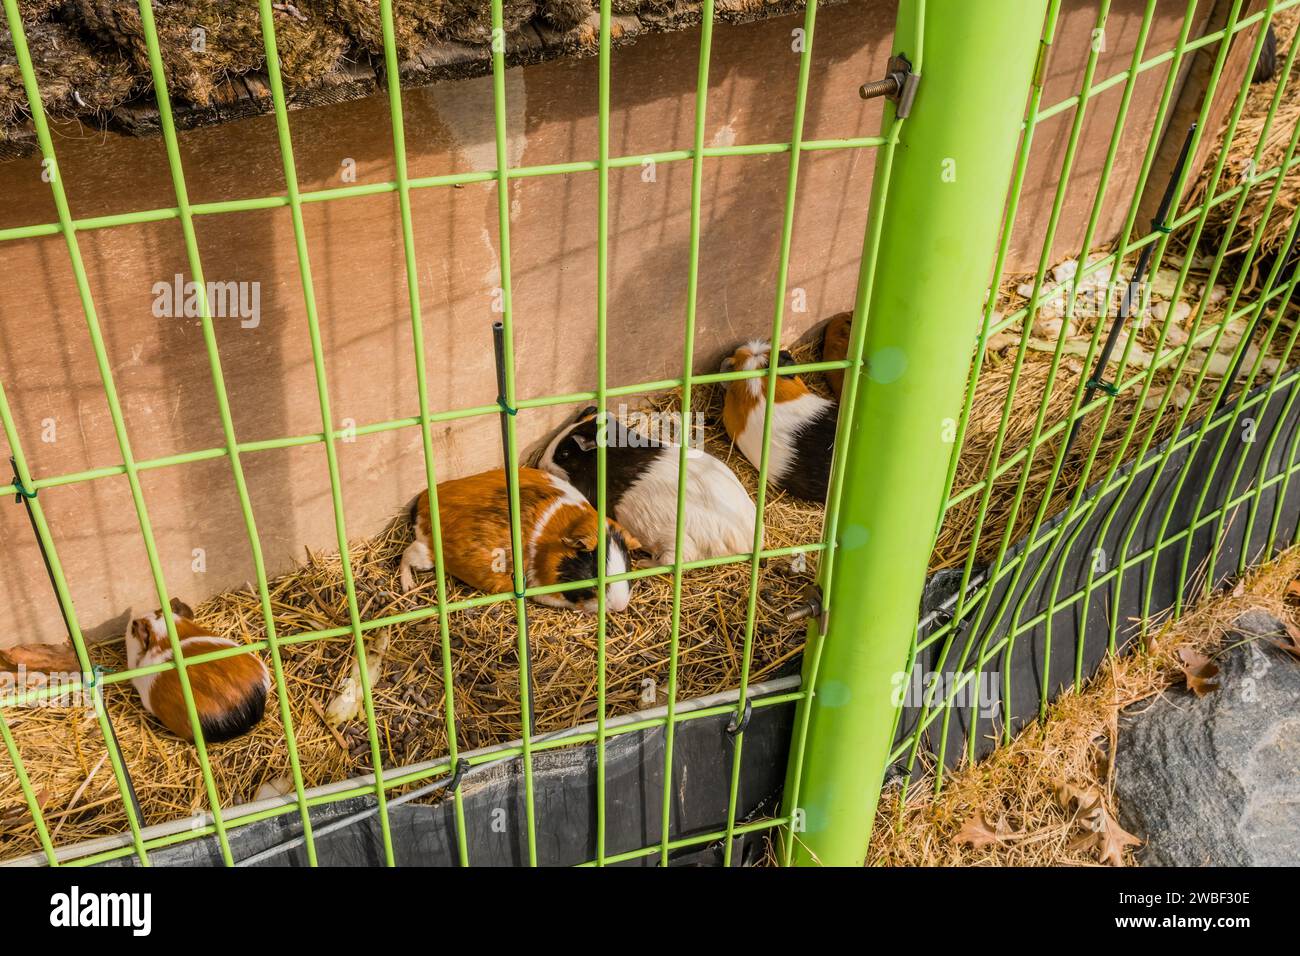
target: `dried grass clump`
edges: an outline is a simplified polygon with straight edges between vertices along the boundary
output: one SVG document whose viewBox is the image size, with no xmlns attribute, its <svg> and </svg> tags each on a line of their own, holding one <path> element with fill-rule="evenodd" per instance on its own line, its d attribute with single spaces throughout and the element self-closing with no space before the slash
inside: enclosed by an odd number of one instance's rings
<svg viewBox="0 0 1300 956">
<path fill-rule="evenodd" d="M 257 3 L 228 4 L 219 0 L 159 0 L 153 4 L 163 65 L 170 91 L 202 106 L 210 103 L 217 85 L 228 75 L 239 75 L 261 68 L 266 58 Z M 298 87 L 317 80 L 335 70 L 346 48 L 346 38 L 325 20 L 322 0 L 300 0 L 293 4 L 275 4 L 275 30 L 282 76 L 287 86 Z M 150 70 L 145 33 L 136 3 L 113 0 L 74 0 L 76 12 L 84 25 L 125 52 L 141 75 L 148 78 Z"/>
<path fill-rule="evenodd" d="M 1292 548 L 1270 563 L 1255 570 L 1230 591 L 1221 592 L 1178 621 L 1158 628 L 1148 647 L 1108 660 L 1081 692 L 1065 694 L 1050 706 L 1046 718 L 1027 726 L 1011 744 L 998 749 L 982 761 L 947 774 L 937 796 L 929 779 L 913 782 L 904 800 L 897 784 L 882 794 L 868 858 L 869 864 L 891 866 L 1006 866 L 1097 865 L 1100 848 L 1083 833 L 1077 801 L 1062 801 L 1062 796 L 1099 795 L 1101 811 L 1114 822 L 1113 760 L 1119 714 L 1185 682 L 1177 654 L 1187 648 L 1207 653 L 1232 638 L 1234 622 L 1245 609 L 1260 608 L 1281 618 L 1294 613 L 1285 600 L 1289 585 L 1300 573 L 1300 548 Z M 1115 847 L 1124 866 L 1134 864 L 1133 846 Z"/>
<path fill-rule="evenodd" d="M 475 0 L 447 0 L 444 22 L 440 32 L 450 38 L 476 44 L 483 44 L 491 42 L 491 5 Z M 539 6 L 534 0 L 503 0 L 503 31 L 508 35 L 515 32 L 536 15 Z"/>
<path fill-rule="evenodd" d="M 59 21 L 24 25 L 24 30 L 34 67 L 38 74 L 43 106 L 48 113 L 59 117 L 105 112 L 122 103 L 131 95 L 135 81 L 130 65 L 115 51 L 92 45 L 72 28 Z M 10 32 L 0 32 L 0 127 L 7 127 L 19 117 L 29 114 L 28 101 Z"/>
<path fill-rule="evenodd" d="M 1251 246 L 1256 230 L 1263 226 L 1259 250 L 1254 259 L 1248 289 L 1255 289 L 1280 248 L 1300 202 L 1300 166 L 1287 173 L 1266 224 L 1265 215 L 1276 181 L 1275 177 L 1251 188 L 1230 236 L 1227 235 L 1238 199 L 1221 202 L 1209 211 L 1204 241 L 1215 248 L 1225 241 L 1229 255 L 1242 255 Z M 1252 86 L 1231 142 L 1226 145 L 1228 156 L 1215 192 L 1221 192 L 1238 184 L 1250 169 L 1250 163 L 1260 142 L 1271 102 L 1283 77 L 1285 52 L 1295 40 L 1300 23 L 1300 9 L 1290 9 L 1273 19 L 1278 41 L 1278 73 L 1272 80 Z M 1291 135 L 1300 119 L 1300 78 L 1295 68 L 1287 82 L 1257 166 L 1261 171 L 1281 166 Z M 1187 209 L 1206 200 L 1212 174 L 1219 152 L 1208 157 L 1198 179 L 1182 206 Z M 1215 141 L 1222 145 L 1230 117 L 1226 117 Z"/>
<path fill-rule="evenodd" d="M 409 3 L 393 4 L 393 21 L 395 45 L 400 59 L 408 58 L 428 42 L 443 21 L 448 3 L 444 0 L 418 0 Z M 359 47 L 375 55 L 382 55 L 384 50 L 380 0 L 329 0 L 326 11 L 329 21 L 348 34 Z"/>
<path fill-rule="evenodd" d="M 25 24 L 37 23 L 47 18 L 58 9 L 65 5 L 66 0 L 18 0 L 18 6 L 21 17 Z M 0 16 L 1 23 L 4 17 Z"/>
<path fill-rule="evenodd" d="M 94 717 L 78 709 L 38 708 L 5 712 L 47 816 L 60 827 L 60 844 L 125 830 L 126 822 Z M 388 641 L 373 686 L 382 763 L 389 768 L 440 757 L 447 752 L 442 654 L 437 618 L 369 632 L 368 649 Z M 459 746 L 475 749 L 521 736 L 514 601 L 455 612 L 449 618 L 452 675 Z M 352 637 L 285 645 L 281 650 L 291 713 L 305 782 L 309 787 L 370 771 L 370 754 L 363 716 L 332 730 L 322 718 L 354 664 Z M 684 574 L 677 696 L 684 700 L 734 688 L 741 674 L 750 566 L 745 562 Z M 596 715 L 596 618 L 528 603 L 537 732 L 546 733 L 592 720 Z M 141 710 L 133 687 L 109 684 L 106 702 L 147 822 L 156 823 L 206 811 L 207 805 L 193 748 L 170 736 Z M 638 581 L 628 611 L 607 617 L 607 713 L 623 715 L 667 700 L 672 579 L 670 574 Z M 785 619 L 815 575 L 816 555 L 767 561 L 761 566 L 750 680 L 759 681 L 795 672 L 805 627 Z M 250 801 L 264 787 L 283 792 L 291 775 L 278 703 L 273 692 L 264 721 L 248 736 L 210 748 L 212 770 L 224 805 Z M 281 638 L 349 623 L 339 556 L 309 553 L 302 568 L 273 580 L 270 590 L 277 634 Z M 401 597 L 395 571 L 410 534 L 404 519 L 397 519 L 381 534 L 350 549 L 361 617 L 367 620 L 432 604 L 436 587 L 432 573 L 421 576 L 415 597 Z M 250 587 L 217 595 L 195 608 L 199 620 L 219 632 L 251 641 L 265 638 L 259 599 Z M 818 541 L 821 532 L 821 507 L 777 494 L 769 499 L 764 544 L 771 549 Z M 0 859 L 38 850 L 35 831 L 13 774 L 0 775 Z M 91 656 L 110 671 L 125 668 L 123 646 L 116 642 L 94 646 Z M 710 412 L 720 410 L 721 388 L 699 388 L 695 407 Z M 730 462 L 752 493 L 756 474 L 737 454 Z M 710 428 L 707 447 L 726 458 L 729 446 L 724 435 Z M 450 601 L 475 596 L 473 590 L 449 581 Z M 655 407 L 673 408 L 673 396 L 654 396 Z"/>
</svg>

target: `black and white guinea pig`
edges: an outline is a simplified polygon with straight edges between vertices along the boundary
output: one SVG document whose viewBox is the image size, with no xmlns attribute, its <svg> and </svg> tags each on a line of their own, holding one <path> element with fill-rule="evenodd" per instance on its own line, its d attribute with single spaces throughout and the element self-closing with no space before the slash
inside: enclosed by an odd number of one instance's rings
<svg viewBox="0 0 1300 956">
<path fill-rule="evenodd" d="M 504 471 L 499 469 L 437 484 L 444 564 L 448 574 L 490 595 L 513 591 L 513 563 L 508 488 Z M 518 472 L 521 534 L 527 587 L 537 587 L 588 580 L 597 578 L 597 514 L 580 493 L 567 482 L 540 469 L 521 467 Z M 415 538 L 400 560 L 401 587 L 408 592 L 415 588 L 414 571 L 434 568 L 428 489 L 423 490 L 410 509 Z M 629 553 L 639 546 L 635 538 L 607 515 L 606 522 L 606 575 L 615 575 L 630 571 Z M 593 613 L 599 608 L 594 586 L 535 596 L 538 603 Z M 625 579 L 606 584 L 606 609 L 622 612 L 630 601 L 631 583 Z"/>
<path fill-rule="evenodd" d="M 680 465 L 680 445 L 656 439 L 626 427 L 607 411 L 605 427 L 607 503 L 611 513 L 637 538 L 658 564 L 672 564 L 675 556 L 677 500 Z M 752 551 L 756 508 L 740 481 L 725 464 L 701 449 L 688 448 L 682 559 L 686 562 L 747 553 Z M 577 420 L 561 429 L 542 453 L 540 467 L 572 483 L 594 506 L 597 495 L 597 449 L 599 418 L 596 406 L 583 409 Z"/>
<path fill-rule="evenodd" d="M 839 404 L 813 393 L 796 374 L 777 377 L 771 429 L 771 444 L 768 466 L 768 480 L 771 485 L 800 498 L 818 501 L 825 501 L 832 461 Z M 763 376 L 728 382 L 723 418 L 729 436 L 755 468 L 760 466 L 764 425 L 766 382 Z M 764 369 L 768 367 L 770 347 L 768 342 L 754 341 L 741 346 L 721 364 L 722 372 Z M 779 353 L 778 366 L 795 364 L 792 355 L 783 351 Z"/>
<path fill-rule="evenodd" d="M 215 743 L 235 738 L 251 730 L 262 719 L 271 677 L 262 659 L 256 653 L 248 653 L 187 666 L 186 671 L 205 743 Z M 176 669 L 136 677 L 132 681 L 146 710 L 178 737 L 192 742 L 193 734 Z M 133 620 L 126 634 L 127 661 L 131 670 L 171 662 L 173 655 L 162 610 L 145 617 Z M 174 597 L 170 606 L 182 655 L 188 658 L 241 645 L 237 641 L 215 634 L 194 622 L 192 610 Z"/>
</svg>

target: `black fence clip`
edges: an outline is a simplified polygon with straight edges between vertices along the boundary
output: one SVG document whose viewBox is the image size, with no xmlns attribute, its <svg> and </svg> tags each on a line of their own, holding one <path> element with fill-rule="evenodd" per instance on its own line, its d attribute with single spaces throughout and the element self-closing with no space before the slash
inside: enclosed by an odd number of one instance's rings
<svg viewBox="0 0 1300 956">
<path fill-rule="evenodd" d="M 470 764 L 467 758 L 462 757 L 458 761 L 453 775 L 447 785 L 446 789 L 450 792 L 457 792 L 464 777 L 470 768 Z"/>
<path fill-rule="evenodd" d="M 954 623 L 954 610 L 950 607 L 936 609 L 933 613 L 932 625 L 929 632 L 934 633 L 953 622 L 951 634 L 956 635 L 961 634 L 968 628 L 970 621 L 968 617 L 963 617 Z"/>
<path fill-rule="evenodd" d="M 882 79 L 864 84 L 859 88 L 859 94 L 862 99 L 885 97 L 896 104 L 896 117 L 902 119 L 908 116 L 915 98 L 921 75 L 912 71 L 911 64 L 905 55 L 897 54 L 889 60 L 886 76 Z"/>
<path fill-rule="evenodd" d="M 744 732 L 750 722 L 753 711 L 752 701 L 746 699 L 744 711 L 738 723 L 735 714 L 732 714 L 726 727 L 727 734 L 734 737 Z"/>
<path fill-rule="evenodd" d="M 1088 391 L 1100 390 L 1112 397 L 1118 396 L 1119 392 L 1118 386 L 1095 377 L 1086 380 L 1085 386 Z"/>
</svg>

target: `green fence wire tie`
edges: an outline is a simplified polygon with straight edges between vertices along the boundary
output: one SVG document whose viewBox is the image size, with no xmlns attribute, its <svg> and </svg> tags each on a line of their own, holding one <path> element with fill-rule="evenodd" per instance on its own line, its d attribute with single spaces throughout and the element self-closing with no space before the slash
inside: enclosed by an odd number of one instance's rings
<svg viewBox="0 0 1300 956">
<path fill-rule="evenodd" d="M 498 395 L 496 402 L 502 411 L 511 416 L 516 416 L 518 412 L 518 408 L 513 407 L 509 405 L 504 396 Z"/>
<path fill-rule="evenodd" d="M 1087 389 L 1094 390 L 1100 390 L 1112 397 L 1118 396 L 1120 390 L 1116 385 L 1094 377 L 1088 380 L 1085 384 Z"/>
<path fill-rule="evenodd" d="M 30 500 L 36 498 L 38 490 L 28 490 L 20 479 L 16 462 L 16 457 L 10 455 L 9 459 L 13 475 L 12 482 L 16 490 L 15 503 L 19 503 L 25 498 Z"/>
<path fill-rule="evenodd" d="M 1162 223 L 1153 223 L 1153 229 L 1157 232 L 1167 235 L 1173 233 L 1173 228 L 1167 224 L 1160 222 Z"/>
</svg>

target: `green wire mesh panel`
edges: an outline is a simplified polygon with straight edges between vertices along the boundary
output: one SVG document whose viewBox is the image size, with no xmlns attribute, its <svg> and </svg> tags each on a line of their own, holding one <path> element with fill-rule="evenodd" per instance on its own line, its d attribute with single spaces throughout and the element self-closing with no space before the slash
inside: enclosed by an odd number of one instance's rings
<svg viewBox="0 0 1300 956">
<path fill-rule="evenodd" d="M 597 156 L 573 162 L 511 167 L 503 0 L 491 2 L 492 167 L 417 178 L 409 175 L 400 83 L 387 86 L 394 170 L 392 181 L 300 190 L 271 0 L 258 1 L 284 194 L 191 203 L 156 23 L 148 0 L 138 1 L 175 205 L 77 219 L 69 203 L 16 0 L 3 1 L 57 218 L 0 230 L 0 244 L 54 236 L 65 244 L 121 462 L 74 473 L 35 476 L 1 381 L 0 414 L 17 477 L 0 491 L 26 500 L 84 678 L 72 687 L 90 702 L 125 820 L 125 835 L 104 846 L 62 845 L 46 814 L 14 731 L 24 708 L 56 693 L 36 688 L 0 698 L 0 731 L 43 856 L 50 865 L 136 860 L 182 842 L 210 838 L 232 865 L 231 832 L 265 820 L 297 817 L 298 841 L 314 866 L 319 835 L 311 812 L 362 799 L 377 822 L 383 860 L 397 862 L 389 808 L 442 789 L 449 792 L 458 862 L 476 862 L 461 782 L 467 773 L 513 759 L 520 767 L 525 861 L 536 865 L 548 821 L 538 810 L 534 768 L 538 754 L 591 746 L 595 753 L 595 853 L 590 866 L 653 859 L 719 842 L 728 864 L 739 834 L 797 830 L 797 809 L 741 820 L 744 726 L 751 709 L 807 703 L 818 684 L 815 660 L 808 686 L 755 696 L 751 685 L 762 562 L 805 555 L 820 559 L 823 589 L 834 573 L 838 510 L 858 375 L 848 375 L 822 538 L 781 548 L 763 547 L 772 416 L 765 418 L 752 547 L 745 554 L 688 562 L 681 560 L 690 456 L 680 448 L 674 563 L 609 575 L 599 535 L 596 580 L 538 587 L 526 581 L 519 521 L 511 522 L 512 592 L 453 599 L 448 589 L 437 490 L 435 427 L 504 412 L 508 497 L 518 515 L 520 443 L 514 412 L 680 388 L 682 421 L 691 421 L 693 386 L 761 378 L 769 410 L 777 391 L 777 370 L 695 374 L 704 178 L 711 159 L 780 154 L 787 162 L 770 339 L 782 341 L 802 157 L 809 152 L 864 150 L 879 161 L 857 284 L 869 290 L 878 258 L 894 153 L 904 124 L 892 111 L 880 137 L 804 139 L 818 4 L 805 5 L 791 133 L 784 142 L 718 146 L 706 142 L 715 3 L 702 2 L 691 147 L 642 155 L 610 155 L 612 2 L 599 2 Z M 1300 1 L 1232 2 L 1223 23 L 1207 22 L 1207 4 L 1186 0 L 1171 47 L 1148 48 L 1171 4 L 1145 0 L 1125 68 L 1104 76 L 1111 0 L 1096 2 L 1090 46 L 1056 49 L 1063 2 L 1050 0 L 985 312 L 970 322 L 975 351 L 964 408 L 953 426 L 951 458 L 931 569 L 943 602 L 928 599 L 903 672 L 948 675 L 899 709 L 890 761 L 909 777 L 974 756 L 1087 677 L 1099 654 L 1120 649 L 1141 631 L 1116 610 L 1135 605 L 1142 621 L 1164 612 L 1170 579 L 1174 614 L 1215 585 L 1228 559 L 1237 571 L 1295 537 L 1287 504 L 1298 448 L 1291 412 L 1300 382 L 1290 358 L 1298 327 L 1287 315 L 1297 276 L 1289 256 L 1297 221 L 1281 196 L 1300 136 L 1281 118 L 1296 47 L 1287 52 L 1242 170 L 1229 163 L 1253 90 L 1225 80 L 1233 43 L 1250 42 L 1247 81 L 1264 52 L 1266 30 Z M 359 425 L 356 435 L 418 429 L 431 514 L 436 600 L 414 610 L 368 617 L 352 567 L 337 444 L 346 437 L 331 406 L 324 347 L 304 206 L 388 194 L 396 196 L 408 297 L 418 415 Z M 111 672 L 94 668 L 40 492 L 113 476 L 126 480 L 160 607 L 171 600 L 139 477 L 150 470 L 228 461 L 254 566 L 262 635 L 238 647 L 184 659 L 174 624 L 167 626 L 174 663 Z M 218 446 L 156 458 L 136 459 L 78 240 L 80 234 L 167 220 L 180 224 L 188 270 L 199 289 L 200 322 L 223 440 Z M 288 210 L 306 320 L 302 354 L 311 356 L 321 431 L 249 442 L 236 433 L 195 230 L 196 219 L 257 210 Z M 520 693 L 516 743 L 466 754 L 458 747 L 451 616 L 496 604 L 512 608 L 520 688 L 530 688 L 527 598 L 593 586 L 597 592 L 594 728 L 533 735 L 530 695 Z M 525 397 L 517 390 L 509 183 L 530 177 L 594 177 L 597 189 L 594 388 L 570 394 Z M 419 285 L 424 262 L 412 210 L 412 193 L 475 183 L 495 187 L 504 377 L 499 403 L 435 409 L 424 341 L 433 317 Z M 663 327 L 682 343 L 681 374 L 672 378 L 611 386 L 608 367 L 610 173 L 654 161 L 690 168 L 685 315 Z M 347 624 L 288 633 L 277 618 L 243 456 L 303 445 L 323 451 Z M 293 790 L 278 806 L 254 811 L 222 804 L 186 672 L 205 662 L 250 652 L 267 655 L 278 702 Z M 103 701 L 104 689 L 170 668 L 178 674 L 207 805 L 186 825 L 145 826 Z M 349 642 L 356 658 L 371 775 L 309 788 L 286 683 L 284 649 L 330 639 Z M 367 635 L 416 620 L 426 622 L 440 650 L 447 753 L 425 765 L 386 766 L 367 658 Z M 666 702 L 662 715 L 611 719 L 605 586 L 654 576 L 672 582 Z M 748 571 L 739 684 L 726 703 L 696 707 L 679 698 L 684 582 L 693 571 L 730 564 Z M 708 833 L 674 833 L 675 749 L 682 726 L 724 714 L 734 721 L 724 827 Z M 663 734 L 658 838 L 631 849 L 610 846 L 609 749 L 612 741 L 648 729 Z M 1043 236 L 1037 268 L 1027 277 L 1006 274 L 1043 125 L 1058 119 L 1067 126 L 1050 197 L 1040 208 Z M 1103 108 L 1113 118 L 1104 159 L 1087 188 L 1077 184 L 1089 121 Z M 1175 123 L 1188 65 L 1198 56 L 1208 64 L 1194 132 Z M 1083 62 L 1079 89 L 1057 102 L 1044 102 L 1049 62 Z M 781 369 L 809 373 L 862 367 L 864 305 L 847 358 Z M 401 75 L 392 0 L 380 3 L 385 74 Z M 926 3 L 906 3 L 913 69 L 923 74 Z M 1077 247 L 1061 255 L 1060 225 L 1081 202 L 1088 211 Z M 1133 120 L 1143 80 L 1160 76 L 1154 122 Z M 1187 135 L 1190 156 L 1210 159 L 1168 168 L 1161 146 Z M 970 688 L 989 688 L 1000 718 L 972 719 Z M 608 515 L 606 446 L 598 442 L 597 521 Z M 805 706 L 790 749 L 791 767 L 799 768 L 808 730 Z M 1136 184 L 1116 187 L 1118 163 L 1140 152 Z M 1143 202 L 1166 189 L 1172 202 L 1153 223 Z M 786 808 L 801 806 L 798 769 L 787 778 Z M 1140 257 L 1151 280 L 1124 299 Z M 1117 239 L 1102 238 L 1116 209 L 1124 211 Z M 776 859 L 790 862 L 794 840 L 783 839 Z M 1128 321 L 1115 325 L 1113 305 L 1123 299 Z M 1230 530 L 1245 531 L 1242 547 L 1227 546 Z M 1250 421 L 1252 454 L 1238 445 Z M 1051 664 L 1068 649 L 1068 675 Z"/>
<path fill-rule="evenodd" d="M 741 722 L 750 707 L 771 707 L 802 700 L 802 691 L 749 696 L 760 565 L 767 559 L 820 554 L 825 541 L 763 549 L 761 532 L 766 498 L 767 454 L 759 467 L 758 520 L 751 553 L 691 562 L 680 559 L 689 457 L 682 443 L 677 501 L 675 563 L 607 576 L 604 539 L 599 540 L 596 581 L 538 587 L 525 581 L 519 521 L 511 521 L 514 592 L 450 600 L 443 561 L 433 429 L 440 424 L 511 411 L 504 419 L 511 513 L 519 514 L 519 441 L 513 412 L 592 400 L 602 407 L 616 397 L 680 388 L 682 421 L 691 420 L 691 386 L 762 377 L 770 407 L 777 383 L 776 370 L 695 375 L 694 370 L 703 186 L 706 164 L 720 158 L 785 154 L 788 163 L 771 338 L 781 340 L 801 157 L 811 151 L 894 149 L 898 122 L 884 136 L 814 141 L 803 138 L 818 4 L 806 4 L 789 141 L 725 146 L 705 144 L 715 4 L 702 2 L 692 147 L 644 155 L 611 156 L 609 139 L 612 17 L 610 0 L 599 2 L 598 92 L 599 148 L 594 159 L 545 166 L 510 167 L 506 73 L 507 47 L 502 0 L 491 2 L 494 167 L 420 178 L 409 176 L 400 83 L 388 84 L 394 180 L 313 191 L 300 190 L 271 0 L 257 3 L 285 186 L 283 195 L 191 203 L 155 15 L 147 0 L 138 1 L 175 205 L 77 220 L 70 207 L 17 1 L 5 0 L 4 7 L 45 167 L 58 219 L 0 230 L 0 244 L 49 236 L 63 237 L 122 462 L 71 474 L 34 476 L 1 382 L 0 413 L 17 475 L 0 493 L 25 496 L 85 678 L 59 691 L 86 691 L 92 697 L 130 835 L 106 848 L 57 846 L 11 730 L 11 720 L 53 690 L 29 690 L 0 699 L 0 728 L 47 862 L 85 865 L 130 857 L 147 866 L 153 852 L 183 841 L 214 837 L 226 865 L 234 864 L 230 830 L 293 813 L 309 863 L 318 860 L 311 810 L 360 797 L 372 799 L 386 863 L 395 863 L 388 801 L 458 783 L 465 772 L 512 757 L 522 765 L 527 862 L 538 862 L 537 833 L 547 826 L 535 808 L 533 756 L 539 751 L 594 743 L 597 755 L 595 865 L 652 857 L 667 863 L 670 852 L 724 840 L 729 863 L 734 835 L 773 830 L 789 821 L 780 815 L 744 822 L 737 818 L 744 731 L 734 737 L 724 830 L 685 837 L 672 829 L 675 730 L 683 723 L 728 712 Z M 328 322 L 317 304 L 304 206 L 394 192 L 399 210 L 414 354 L 418 416 L 360 425 L 356 434 L 419 429 L 431 515 L 437 601 L 415 610 L 375 617 L 363 615 L 350 556 L 337 445 L 344 435 L 332 407 L 321 330 Z M 94 669 L 39 492 L 112 476 L 127 478 L 160 607 L 171 601 L 140 483 L 141 472 L 224 458 L 230 465 L 255 570 L 263 637 L 244 646 L 183 658 L 174 622 L 167 622 L 174 663 L 107 672 Z M 135 459 L 77 237 L 86 232 L 175 219 L 181 227 L 188 270 L 199 291 L 199 313 L 223 439 L 221 446 L 139 461 Z M 313 361 L 321 432 L 244 442 L 235 430 L 195 228 L 197 218 L 287 208 L 294 240 L 292 251 L 301 281 L 308 336 L 298 345 Z M 503 602 L 514 607 L 521 686 L 529 687 L 526 598 L 595 585 L 598 596 L 595 731 L 532 736 L 528 694 L 521 694 L 517 743 L 466 757 L 458 750 L 449 619 L 455 613 Z M 520 177 L 595 176 L 598 188 L 595 389 L 575 394 L 522 397 L 516 389 L 509 182 Z M 505 377 L 498 405 L 434 409 L 424 342 L 429 316 L 419 287 L 420 247 L 412 216 L 412 191 L 463 186 L 472 182 L 496 185 Z M 663 330 L 682 339 L 682 374 L 675 378 L 610 387 L 607 375 L 609 171 L 651 163 L 689 163 L 691 181 L 687 289 L 684 322 Z M 243 459 L 246 453 L 318 444 L 324 453 L 347 613 L 347 625 L 286 634 L 277 621 Z M 235 654 L 264 653 L 269 657 L 292 777 L 292 794 L 279 807 L 253 812 L 222 805 L 186 671 Z M 180 678 L 208 806 L 184 827 L 144 828 L 102 699 L 102 689 L 171 668 Z M 308 642 L 349 638 L 357 660 L 372 775 L 329 788 L 306 787 L 286 685 L 283 649 Z M 367 657 L 366 636 L 397 622 L 435 621 L 445 684 L 446 757 L 419 768 L 384 766 Z M 610 725 L 607 706 L 605 584 L 634 579 L 670 575 L 673 592 L 666 715 Z M 749 568 L 741 676 L 734 702 L 719 708 L 680 708 L 678 680 L 683 580 L 692 571 L 726 563 Z M 649 845 L 611 854 L 607 848 L 606 748 L 611 738 L 647 728 L 661 729 L 665 740 L 660 838 Z M 400 75 L 392 1 L 380 3 L 386 74 Z M 452 785 L 459 863 L 473 864 L 460 786 Z M 597 511 L 602 523 L 607 512 L 604 445 L 600 445 Z M 857 355 L 839 361 L 807 364 L 794 371 L 811 372 L 849 368 Z M 875 252 L 870 236 L 860 268 L 870 271 Z"/>
<path fill-rule="evenodd" d="M 961 416 L 935 566 L 951 568 L 909 654 L 912 690 L 896 726 L 895 771 L 911 778 L 927 769 L 938 787 L 947 768 L 1009 738 L 1027 720 L 1041 716 L 1054 696 L 1087 680 L 1101 656 L 1144 636 L 1146 629 L 1294 539 L 1295 504 L 1287 494 L 1295 466 L 1294 377 L 1294 210 L 1278 203 L 1300 136 L 1283 111 L 1297 47 L 1292 42 L 1270 85 L 1251 86 L 1271 29 L 1291 29 L 1294 3 L 1230 4 L 1225 21 L 1194 34 L 1209 5 L 1187 2 L 1173 47 L 1150 49 L 1153 26 L 1167 5 L 1147 1 L 1126 69 L 1098 76 L 1111 2 L 1098 2 L 1083 82 L 1072 97 L 1046 105 L 1041 81 L 1032 92 L 1002 243 Z M 1027 170 L 1041 124 L 1061 114 L 1072 116 L 1037 269 L 1028 277 L 1004 274 Z M 1081 172 L 1075 165 L 1086 122 L 1098 103 L 1116 112 L 1082 241 L 1063 255 L 1055 235 Z M 1138 84 L 1149 71 L 1162 78 L 1154 128 L 1191 157 L 1208 156 L 1203 165 L 1158 163 L 1161 138 L 1134 126 L 1131 109 Z M 1192 125 L 1175 109 L 1180 82 L 1195 56 L 1210 66 Z M 1144 150 L 1139 180 L 1131 193 L 1112 188 L 1117 157 L 1139 146 Z M 1118 240 L 1104 245 L 1096 240 L 1104 213 L 1122 206 L 1128 208 Z M 1240 89 L 1224 80 L 1233 45 L 1249 52 Z M 1044 30 L 1044 44 L 1052 46 L 1062 4 L 1053 0 Z M 1171 201 L 1151 222 L 1152 205 L 1143 198 L 1165 192 Z M 1143 256 L 1150 261 L 1142 285 L 1129 287 Z"/>
</svg>

